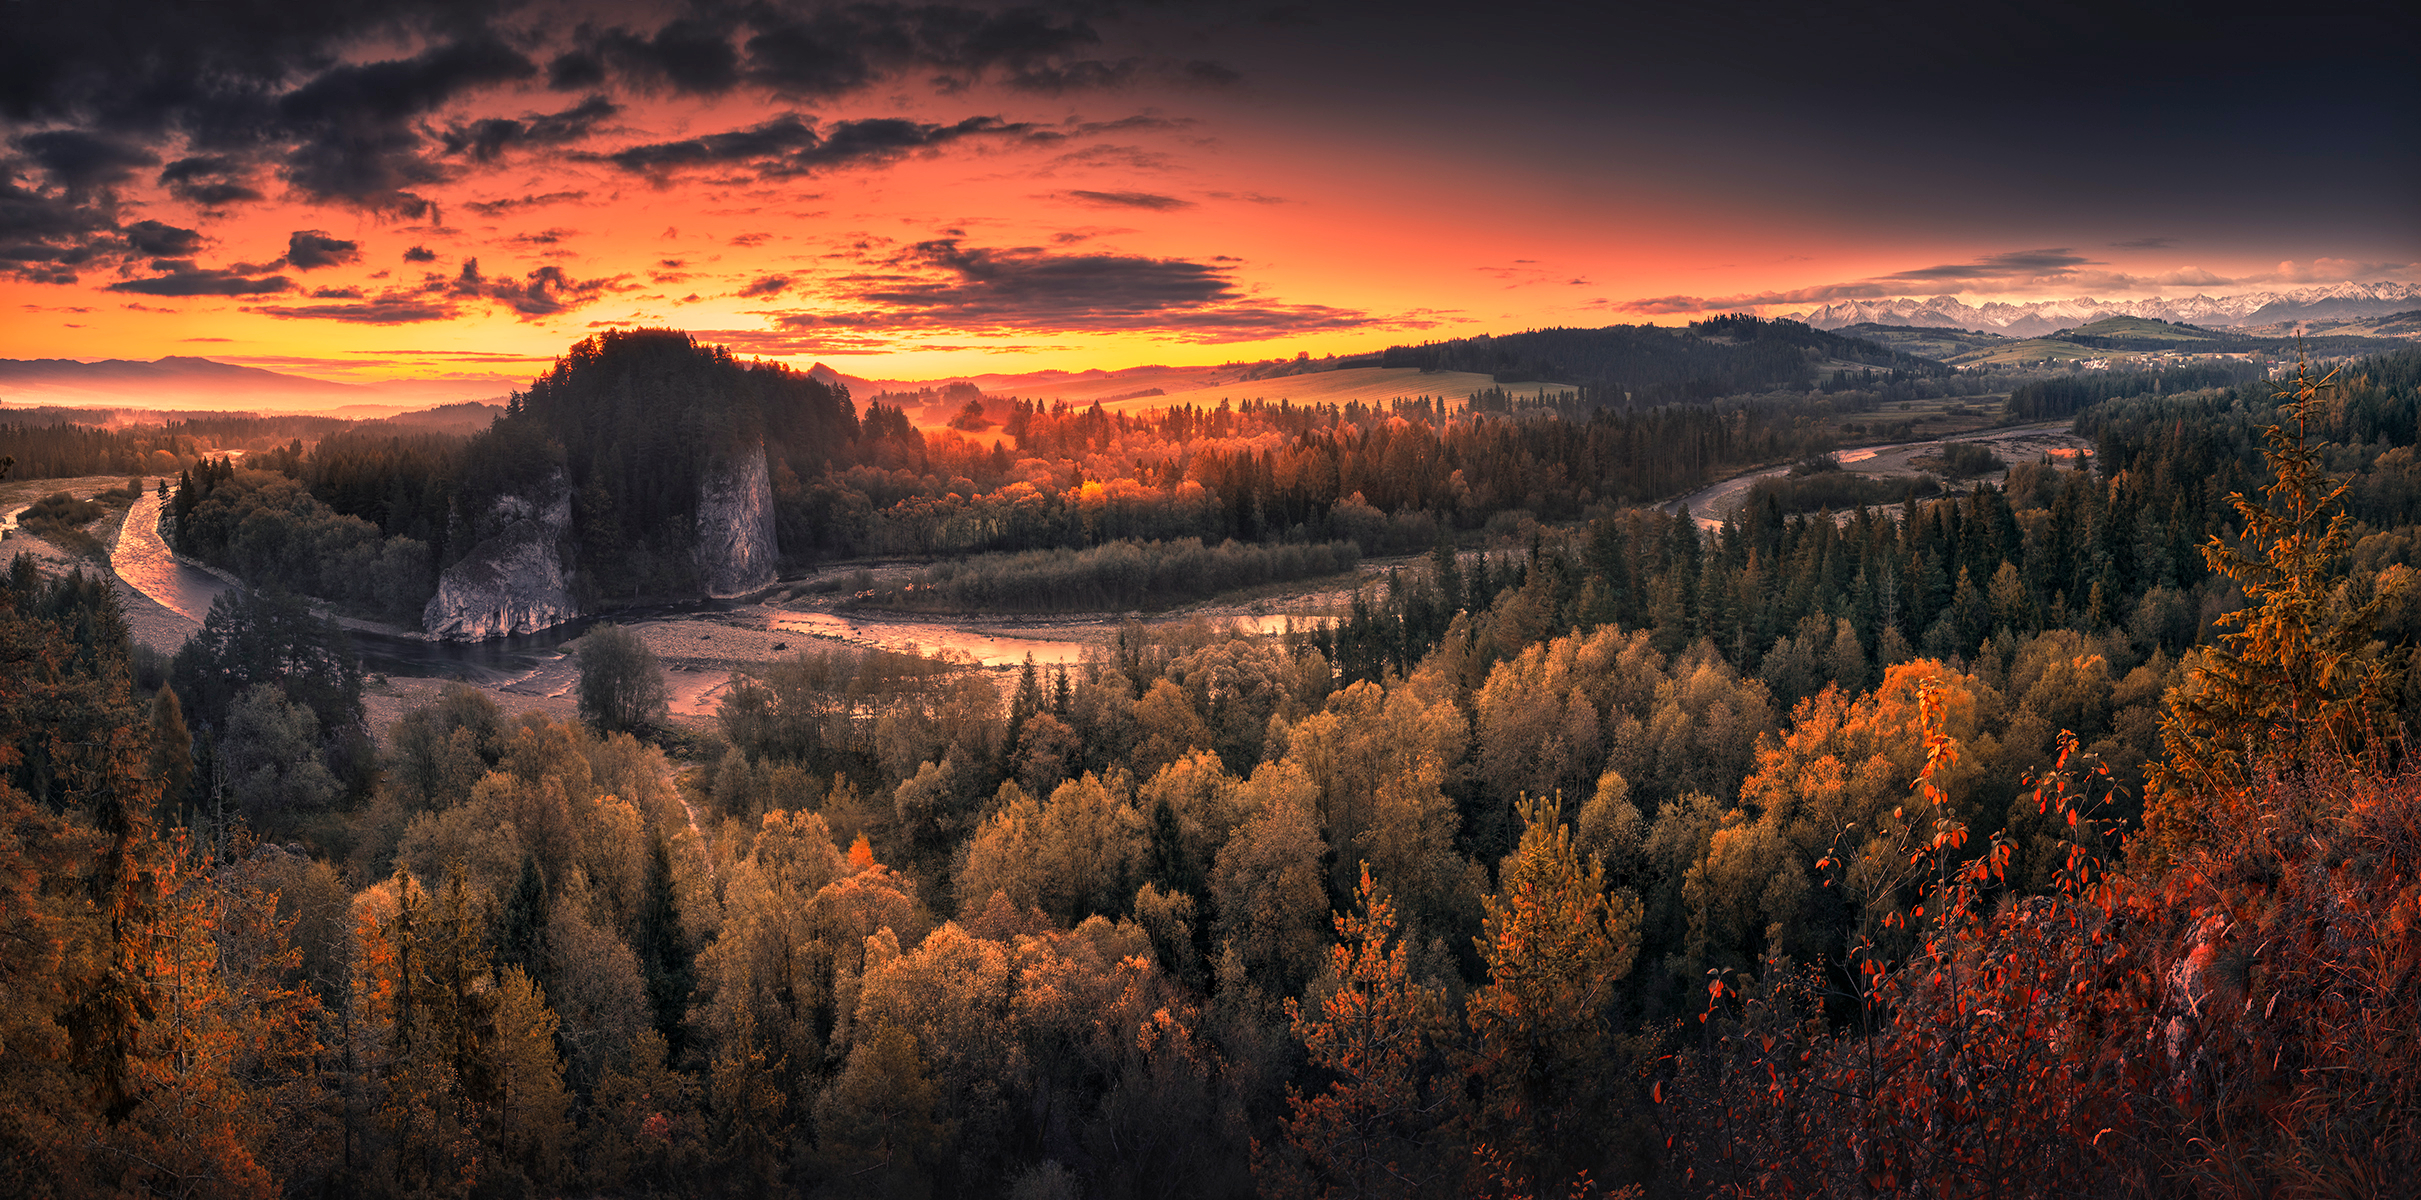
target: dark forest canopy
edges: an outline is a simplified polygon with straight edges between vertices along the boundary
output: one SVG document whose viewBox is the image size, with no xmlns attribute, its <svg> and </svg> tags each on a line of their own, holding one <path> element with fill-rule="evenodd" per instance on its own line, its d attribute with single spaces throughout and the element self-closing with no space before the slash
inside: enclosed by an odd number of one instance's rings
<svg viewBox="0 0 2421 1200">
<path fill-rule="evenodd" d="M 2219 361 L 2178 365 L 2150 371 L 2115 372 L 2063 375 L 2022 384 L 2013 389 L 2004 409 L 2010 418 L 2022 421 L 2038 421 L 2070 416 L 2105 399 L 2146 394 L 2172 394 L 2207 388 L 2225 387 L 2265 378 L 2266 367 L 2250 362 Z"/>
<path fill-rule="evenodd" d="M 1947 373 L 1942 365 L 1865 341 L 1815 329 L 1796 322 L 1734 314 L 1692 323 L 1686 330 L 1641 325 L 1584 329 L 1560 328 L 1389 348 L 1381 357 L 1380 366 L 1489 373 L 1499 382 L 1543 381 L 1588 384 L 1615 400 L 1628 393 L 1633 404 L 1702 401 L 1731 394 L 1812 386 L 1828 359 L 1857 363 L 1923 377 Z"/>
<path fill-rule="evenodd" d="M 643 329 L 602 333 L 576 344 L 525 392 L 513 395 L 501 417 L 463 450 L 456 519 L 476 530 L 501 496 L 535 502 L 557 488 L 569 488 L 577 561 L 618 564 L 611 572 L 587 571 L 582 577 L 601 597 L 639 593 L 676 594 L 689 589 L 689 557 L 702 482 L 741 463 L 761 443 L 776 481 L 819 476 L 836 463 L 856 461 L 860 426 L 846 390 L 777 364 L 738 362 L 726 348 L 704 346 L 678 330 Z M 443 561 L 450 562 L 469 552 L 469 538 L 449 541 Z M 878 408 L 869 412 L 869 425 L 880 424 Z"/>
</svg>

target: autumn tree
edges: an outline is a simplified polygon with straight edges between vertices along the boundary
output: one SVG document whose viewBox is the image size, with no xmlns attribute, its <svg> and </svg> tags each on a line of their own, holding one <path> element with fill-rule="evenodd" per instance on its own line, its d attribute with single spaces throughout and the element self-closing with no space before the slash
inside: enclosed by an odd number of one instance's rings
<svg viewBox="0 0 2421 1200">
<path fill-rule="evenodd" d="M 2271 478 L 2258 500 L 2236 493 L 2230 499 L 2244 526 L 2236 547 L 2213 535 L 2201 549 L 2206 564 L 2241 587 L 2248 606 L 2221 616 L 2218 623 L 2231 627 L 2169 695 L 2169 711 L 2161 726 L 2165 760 L 2150 773 L 2144 830 L 2131 853 L 2152 867 L 2173 859 L 2217 824 L 2237 819 L 2211 807 L 2265 770 L 2291 772 L 2356 758 L 2375 769 L 2389 763 L 2398 740 L 2392 717 L 2397 682 L 2388 663 L 2366 649 L 2388 595 L 2406 585 L 2410 572 L 2397 570 L 2380 593 L 2359 603 L 2337 577 L 2353 523 L 2343 504 L 2350 487 L 2324 473 L 2311 426 L 2325 417 L 2336 374 L 2314 380 L 2300 363 L 2293 383 L 2282 391 L 2284 418 L 2263 432 Z"/>
<path fill-rule="evenodd" d="M 582 719 L 601 733 L 641 731 L 662 721 L 668 699 L 660 665 L 655 655 L 635 633 L 610 623 L 591 630 L 578 642 L 577 651 L 580 673 L 579 708 Z"/>
<path fill-rule="evenodd" d="M 1285 1007 L 1293 1033 L 1303 1043 L 1311 1067 L 1332 1082 L 1311 1094 L 1290 1085 L 1284 1149 L 1256 1154 L 1255 1172 L 1264 1194 L 1281 1197 L 1410 1196 L 1448 1191 L 1448 1154 L 1441 1134 L 1451 1093 L 1436 1077 L 1438 1035 L 1444 1031 L 1444 1002 L 1439 990 L 1413 979 L 1410 949 L 1398 935 L 1394 902 L 1377 886 L 1365 864 L 1354 895 L 1356 911 L 1335 915 L 1338 942 L 1329 949 L 1328 973 L 1335 987 L 1309 1006 L 1289 997 Z"/>
<path fill-rule="evenodd" d="M 1645 1149 L 1618 1145 L 1623 1108 L 1636 1084 L 1612 1018 L 1616 983 L 1628 973 L 1639 948 L 1640 904 L 1629 892 L 1608 892 L 1601 863 L 1578 853 L 1554 799 L 1524 800 L 1522 840 L 1500 868 L 1498 890 L 1486 899 L 1478 951 L 1488 970 L 1488 982 L 1471 994 L 1465 1014 L 1468 1031 L 1463 1060 L 1470 1100 L 1466 1118 L 1479 1190 L 1527 1194 L 1534 1188 L 1559 1190 L 1588 1174 L 1603 1179 L 1606 1166 Z"/>
</svg>

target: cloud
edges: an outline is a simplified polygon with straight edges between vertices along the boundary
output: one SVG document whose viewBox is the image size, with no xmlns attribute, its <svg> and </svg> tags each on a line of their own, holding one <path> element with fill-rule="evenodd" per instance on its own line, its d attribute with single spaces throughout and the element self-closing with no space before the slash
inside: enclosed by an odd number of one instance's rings
<svg viewBox="0 0 2421 1200">
<path fill-rule="evenodd" d="M 2125 241 L 2108 243 L 2113 248 L 2143 250 L 2152 250 L 2172 248 L 2178 244 L 2178 239 L 2165 236 L 2150 236 Z"/>
<path fill-rule="evenodd" d="M 296 269 L 305 271 L 355 262 L 360 258 L 358 242 L 334 238 L 318 230 L 293 231 L 290 237 L 286 261 Z"/>
<path fill-rule="evenodd" d="M 219 208 L 238 201 L 257 201 L 263 194 L 249 184 L 250 169 L 234 157 L 222 155 L 201 155 L 176 160 L 165 165 L 156 181 L 177 198 L 204 208 Z"/>
<path fill-rule="evenodd" d="M 575 201 L 585 199 L 589 193 L 584 190 L 566 190 L 537 194 L 525 194 L 521 196 L 490 201 L 469 202 L 462 206 L 482 216 L 495 217 L 514 210 Z"/>
<path fill-rule="evenodd" d="M 1053 93 L 1079 88 L 1116 86 L 1132 79 L 1133 66 L 1076 57 L 1100 41 L 1099 35 L 1080 19 L 1062 18 L 1037 7 L 990 11 L 945 5 L 860 4 L 798 14 L 768 12 L 752 16 L 743 71 L 749 81 L 778 95 L 810 99 L 830 98 L 862 89 L 910 69 L 940 69 L 957 88 L 998 69 L 1010 87 Z"/>
<path fill-rule="evenodd" d="M 408 293 L 388 293 L 364 302 L 275 306 L 247 306 L 246 312 L 282 319 L 301 320 L 329 320 L 358 324 L 397 325 L 446 320 L 457 315 L 458 309 L 446 300 Z"/>
<path fill-rule="evenodd" d="M 1171 196 L 1135 191 L 1099 191 L 1078 189 L 1069 191 L 1066 196 L 1091 206 L 1133 208 L 1160 211 L 1168 211 L 1196 207 L 1194 202 Z"/>
<path fill-rule="evenodd" d="M 559 244 L 566 239 L 578 236 L 579 231 L 560 227 L 551 227 L 539 232 L 513 235 L 509 240 L 513 243 L 526 246 L 546 246 Z"/>
<path fill-rule="evenodd" d="M 197 268 L 191 262 L 163 260 L 154 264 L 155 268 L 167 268 L 167 273 L 152 278 L 122 281 L 108 286 L 108 291 L 157 296 L 240 296 L 274 294 L 291 290 L 293 283 L 286 276 L 249 277 L 242 264 L 232 268 L 218 269 Z"/>
<path fill-rule="evenodd" d="M 537 67 L 494 35 L 484 32 L 435 46 L 409 58 L 334 66 L 277 100 L 274 111 L 296 143 L 283 157 L 287 182 L 315 200 L 416 217 L 428 212 L 428 201 L 409 189 L 446 180 L 451 172 L 427 157 L 417 120 L 471 90 L 535 76 Z"/>
<path fill-rule="evenodd" d="M 2404 279 L 2421 269 L 2421 263 L 2372 262 L 2320 256 L 2307 262 L 2283 260 L 2270 272 L 2248 277 L 2240 282 L 2319 283 L 2352 281 L 2367 282 Z"/>
<path fill-rule="evenodd" d="M 128 225 L 123 232 L 131 249 L 137 254 L 158 258 L 187 258 L 198 250 L 203 240 L 199 231 L 172 226 L 155 220 L 147 219 Z"/>
<path fill-rule="evenodd" d="M 1969 263 L 1939 265 L 1900 272 L 1884 277 L 1888 279 L 1942 283 L 1956 283 L 2023 278 L 2029 279 L 2071 274 L 2077 266 L 2091 265 L 2092 261 L 2063 248 L 2016 251 L 1987 256 Z"/>
<path fill-rule="evenodd" d="M 621 113 L 623 108 L 602 94 L 592 94 L 576 106 L 550 114 L 526 113 L 521 119 L 486 118 L 465 124 L 456 123 L 438 137 L 446 155 L 465 156 L 480 162 L 493 161 L 509 148 L 559 146 L 591 137 L 601 123 Z"/>
<path fill-rule="evenodd" d="M 1595 301 L 1589 306 L 1646 315 L 1667 315 L 1722 311 L 1742 311 L 1782 305 L 1800 305 L 1973 291 L 2002 292 L 2054 286 L 2068 288 L 2133 288 L 2153 285 L 2154 280 L 2077 268 L 2100 265 L 2064 247 L 2015 251 L 1983 256 L 1971 262 L 1924 267 L 1866 279 L 1791 289 L 1717 296 L 1671 295 L 1619 301 Z"/>
<path fill-rule="evenodd" d="M 1291 333 L 1389 326 L 1390 322 L 1356 310 L 1265 301 L 1239 290 L 1227 267 L 1184 260 L 1105 254 L 1055 254 L 1037 247 L 998 249 L 966 246 L 958 237 L 917 243 L 879 271 L 843 278 L 838 286 L 849 307 L 844 311 L 802 311 L 777 315 L 776 326 L 792 332 L 844 329 L 944 328 L 968 332 L 1162 331 L 1193 342 L 1250 341 Z"/>
<path fill-rule="evenodd" d="M 789 288 L 792 282 L 789 276 L 775 274 L 758 277 L 735 294 L 743 299 L 776 295 Z"/>
<path fill-rule="evenodd" d="M 71 192 L 84 192 L 125 182 L 133 177 L 136 168 L 159 165 L 159 157 L 150 151 L 118 140 L 73 129 L 59 129 L 24 135 L 16 139 L 16 146 L 42 167 L 55 184 Z"/>
<path fill-rule="evenodd" d="M 1186 81 L 1199 86 L 1224 87 L 1240 82 L 1243 77 L 1240 72 L 1219 63 L 1207 60 L 1193 60 L 1185 63 L 1181 69 L 1181 77 Z"/>
<path fill-rule="evenodd" d="M 407 262 L 421 263 L 432 262 L 437 258 L 436 254 L 423 245 L 415 245 L 408 248 L 402 255 L 403 260 Z"/>
<path fill-rule="evenodd" d="M 917 122 L 898 118 L 873 118 L 835 122 L 821 132 L 813 119 L 789 112 L 753 126 L 674 141 L 636 145 L 595 157 L 623 170 L 661 179 L 690 168 L 744 166 L 771 180 L 851 167 L 880 165 L 913 153 L 976 137 L 1025 137 L 1036 129 L 1029 123 L 1006 123 L 995 117 L 971 117 L 950 125 Z"/>
<path fill-rule="evenodd" d="M 445 290 L 457 298 L 485 298 L 508 306 L 525 320 L 542 319 L 569 312 L 600 299 L 623 278 L 576 280 L 554 265 L 537 268 L 520 279 L 489 279 L 479 270 L 477 258 L 466 259 L 458 275 Z"/>
</svg>

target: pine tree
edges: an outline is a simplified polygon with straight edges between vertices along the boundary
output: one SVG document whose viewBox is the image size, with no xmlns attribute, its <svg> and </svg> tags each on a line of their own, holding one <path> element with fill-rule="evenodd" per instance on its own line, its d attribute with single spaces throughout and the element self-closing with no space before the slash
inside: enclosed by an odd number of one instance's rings
<svg viewBox="0 0 2421 1200">
<path fill-rule="evenodd" d="M 663 1037 L 673 1061 L 677 1061 L 686 1044 L 684 1025 L 694 981 L 694 958 L 683 929 L 667 843 L 660 830 L 650 837 L 647 871 L 634 939 L 656 1031 Z"/>
<path fill-rule="evenodd" d="M 1398 933 L 1394 902 L 1373 883 L 1365 862 L 1355 894 L 1356 912 L 1335 914 L 1338 943 L 1329 949 L 1330 969 L 1339 985 L 1309 1011 L 1291 997 L 1284 1006 L 1293 1032 L 1304 1045 L 1310 1066 L 1334 1080 L 1326 1089 L 1309 1095 L 1289 1086 L 1285 1154 L 1257 1153 L 1253 1171 L 1265 1194 L 1280 1197 L 1409 1196 L 1442 1189 L 1448 1159 L 1440 1126 L 1450 1096 L 1429 1078 L 1437 1035 L 1443 1031 L 1443 996 L 1412 978 L 1409 947 Z"/>
<path fill-rule="evenodd" d="M 1483 934 L 1474 941 L 1490 980 L 1468 1000 L 1465 1062 L 1473 1103 L 1467 1118 L 1482 1188 L 1526 1194 L 1533 1188 L 1560 1190 L 1579 1173 L 1601 1166 L 1608 1152 L 1607 1137 L 1624 1088 L 1611 1017 L 1616 983 L 1628 973 L 1640 946 L 1641 905 L 1628 891 L 1609 894 L 1600 861 L 1579 854 L 1554 799 L 1522 801 L 1523 834 L 1499 872 L 1499 891 L 1484 901 Z"/>
<path fill-rule="evenodd" d="M 2397 684 L 2386 663 L 2364 651 L 2395 582 L 2365 603 L 2354 604 L 2335 575 L 2349 540 L 2351 519 L 2341 505 L 2349 486 L 2323 473 L 2311 424 L 2327 410 L 2323 396 L 2334 390 L 2335 374 L 2314 381 L 2300 364 L 2293 385 L 2280 391 L 2286 417 L 2263 433 L 2272 478 L 2257 499 L 2234 493 L 2230 500 L 2244 524 L 2240 544 L 2231 547 L 2214 534 L 2201 549 L 2207 566 L 2237 582 L 2249 604 L 2218 619 L 2235 627 L 2207 651 L 2185 685 L 2171 690 L 2161 728 L 2165 759 L 2151 768 L 2147 782 L 2146 829 L 2129 847 L 2137 861 L 2156 868 L 2174 860 L 2213 826 L 2241 815 L 2212 807 L 2265 772 L 2292 773 L 2356 762 L 2384 769 L 2400 742 L 2390 710 Z"/>
</svg>

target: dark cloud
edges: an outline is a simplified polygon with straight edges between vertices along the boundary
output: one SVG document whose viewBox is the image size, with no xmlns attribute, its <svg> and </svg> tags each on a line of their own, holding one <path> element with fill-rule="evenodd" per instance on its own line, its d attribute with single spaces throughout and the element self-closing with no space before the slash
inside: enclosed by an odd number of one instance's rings
<svg viewBox="0 0 2421 1200">
<path fill-rule="evenodd" d="M 247 312 L 284 319 L 330 320 L 361 324 L 396 325 L 445 320 L 457 315 L 458 309 L 447 301 L 410 293 L 390 293 L 358 303 L 334 303 L 326 304 L 246 307 Z"/>
<path fill-rule="evenodd" d="M 1005 82 L 1021 90 L 1056 96 L 1069 91 L 1121 87 L 1133 83 L 1142 65 L 1141 60 L 1130 58 L 1114 62 L 1084 60 L 1063 64 L 1037 64 L 1008 72 Z"/>
<path fill-rule="evenodd" d="M 2036 278 L 2069 273 L 2078 266 L 2092 265 L 2092 261 L 2063 247 L 2009 252 L 1985 257 L 1970 263 L 1940 265 L 1896 273 L 1883 278 L 1908 281 L 1955 282 Z"/>
<path fill-rule="evenodd" d="M 743 298 L 754 298 L 776 295 L 788 289 L 793 281 L 788 276 L 775 274 L 758 277 L 735 294 Z"/>
<path fill-rule="evenodd" d="M 1157 330 L 1194 342 L 1246 341 L 1305 331 L 1360 329 L 1394 324 L 1362 312 L 1325 306 L 1265 302 L 1238 289 L 1227 267 L 1184 260 L 1103 254 L 1054 254 L 1039 248 L 993 249 L 967 246 L 954 237 L 919 243 L 890 265 L 894 270 L 844 279 L 841 284 L 858 308 L 851 313 L 796 312 L 776 319 L 782 329 L 939 327 L 971 332 L 1045 332 Z"/>
<path fill-rule="evenodd" d="M 1672 295 L 1606 303 L 1603 308 L 1648 315 L 1663 315 L 1742 310 L 1778 305 L 1813 304 L 1971 290 L 1998 291 L 2022 284 L 2054 284 L 2082 278 L 2076 268 L 2098 264 L 2063 247 L 1991 254 L 1968 263 L 1936 265 L 1867 279 L 1791 289 L 1713 297 Z M 2094 281 L 2127 288 L 2158 282 L 2129 276 L 2095 276 Z"/>
<path fill-rule="evenodd" d="M 675 19 L 645 38 L 619 29 L 583 33 L 584 50 L 602 63 L 613 66 L 624 79 L 647 87 L 667 87 L 679 93 L 714 95 L 727 91 L 740 81 L 740 57 L 732 43 L 733 23 L 713 17 L 692 15 Z"/>
<path fill-rule="evenodd" d="M 262 193 L 249 184 L 250 169 L 233 157 L 221 155 L 206 155 L 184 158 L 168 163 L 156 181 L 178 198 L 205 208 L 215 208 L 241 201 L 254 201 L 262 198 Z"/>
<path fill-rule="evenodd" d="M 574 107 L 550 114 L 527 113 L 521 119 L 489 118 L 452 126 L 438 138 L 445 154 L 487 163 L 512 148 L 557 146 L 583 140 L 592 135 L 599 124 L 619 114 L 624 109 L 601 94 L 592 95 Z"/>
<path fill-rule="evenodd" d="M 159 165 L 160 157 L 145 148 L 119 140 L 69 128 L 24 135 L 16 139 L 16 145 L 44 170 L 56 185 L 75 193 L 120 184 L 132 178 L 137 168 Z"/>
<path fill-rule="evenodd" d="M 326 287 L 314 289 L 310 294 L 313 299 L 360 299 L 364 293 L 358 287 Z"/>
<path fill-rule="evenodd" d="M 643 173 L 664 173 L 690 167 L 721 165 L 766 161 L 821 142 L 812 121 L 793 113 L 788 113 L 751 127 L 676 141 L 636 145 L 602 156 L 604 160 L 624 170 Z"/>
<path fill-rule="evenodd" d="M 444 180 L 448 172 L 424 153 L 425 141 L 415 124 L 418 119 L 473 89 L 530 77 L 537 71 L 529 60 L 492 35 L 482 35 L 433 47 L 410 58 L 332 67 L 278 100 L 275 110 L 299 141 L 284 157 L 287 181 L 312 198 L 418 217 L 429 209 L 426 201 L 408 189 Z"/>
<path fill-rule="evenodd" d="M 856 166 L 879 165 L 921 150 L 933 149 L 972 137 L 1022 137 L 1035 131 L 1029 123 L 1007 123 L 993 117 L 972 117 L 950 125 L 917 122 L 895 117 L 839 121 L 820 131 L 814 121 L 794 113 L 788 113 L 754 126 L 675 141 L 632 146 L 598 157 L 625 171 L 661 177 L 692 168 L 740 166 L 767 178 L 782 178 Z"/>
<path fill-rule="evenodd" d="M 181 297 L 202 296 L 245 296 L 281 293 L 292 289 L 293 283 L 283 275 L 251 277 L 251 273 L 237 267 L 214 269 L 197 267 L 189 262 L 164 260 L 153 265 L 167 272 L 152 278 L 121 281 L 107 286 L 109 291 L 144 295 Z"/>
<path fill-rule="evenodd" d="M 426 247 L 421 245 L 414 245 L 406 250 L 401 257 L 407 262 L 423 263 L 436 261 L 437 255 Z"/>
<path fill-rule="evenodd" d="M 1220 63 L 1207 60 L 1194 60 L 1184 63 L 1181 76 L 1189 82 L 1202 86 L 1223 87 L 1235 84 L 1243 78 L 1241 73 Z"/>
<path fill-rule="evenodd" d="M 557 227 L 552 227 L 539 232 L 518 234 L 509 239 L 512 243 L 529 246 L 539 246 L 556 245 L 568 238 L 578 236 L 579 231 Z"/>
<path fill-rule="evenodd" d="M 360 257 L 358 242 L 334 238 L 318 230 L 293 231 L 290 237 L 286 261 L 296 269 L 305 271 L 357 262 Z"/>
<path fill-rule="evenodd" d="M 576 280 L 555 266 L 540 267 L 519 279 L 490 279 L 481 272 L 476 258 L 466 259 L 460 272 L 444 290 L 451 296 L 464 299 L 484 298 L 506 305 L 527 320 L 545 318 L 574 310 L 603 297 L 620 279 Z"/>
<path fill-rule="evenodd" d="M 137 254 L 157 258 L 186 258 L 198 250 L 203 240 L 200 232 L 146 219 L 128 225 L 123 232 L 131 249 Z"/>
<path fill-rule="evenodd" d="M 584 190 L 571 190 L 527 195 L 490 201 L 468 203 L 463 206 L 482 216 L 495 217 L 516 209 L 536 207 L 585 199 L 589 193 Z"/>
<path fill-rule="evenodd" d="M 24 186 L 18 180 L 21 161 L 0 160 L 0 264 L 22 280 L 44 283 L 73 283 L 80 267 L 123 253 L 125 248 L 116 231 L 115 204 L 73 198 Z"/>
<path fill-rule="evenodd" d="M 948 73 L 954 86 L 999 69 L 1010 86 L 1049 92 L 1127 82 L 1133 67 L 1073 57 L 1101 40 L 1088 24 L 1031 7 L 995 12 L 939 4 L 914 7 L 872 2 L 802 14 L 778 13 L 768 6 L 751 15 L 745 72 L 749 81 L 777 94 L 801 98 L 828 98 L 859 90 L 907 69 L 936 69 Z"/>
<path fill-rule="evenodd" d="M 1093 206 L 1146 209 L 1157 211 L 1167 211 L 1195 207 L 1194 202 L 1171 196 L 1133 191 L 1099 191 L 1076 189 L 1065 194 L 1069 197 Z"/>
</svg>

